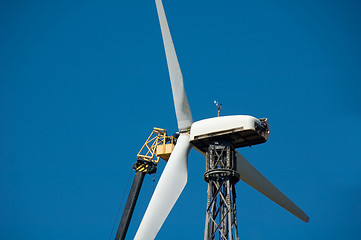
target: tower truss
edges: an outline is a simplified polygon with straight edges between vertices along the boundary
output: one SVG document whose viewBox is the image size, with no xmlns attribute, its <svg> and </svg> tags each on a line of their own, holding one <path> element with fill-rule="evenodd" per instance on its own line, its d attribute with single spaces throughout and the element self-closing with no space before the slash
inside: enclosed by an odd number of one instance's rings
<svg viewBox="0 0 361 240">
<path fill-rule="evenodd" d="M 238 240 L 238 236 L 236 210 L 236 196 L 235 185 L 239 179 L 239 175 L 236 171 L 236 162 L 235 151 L 233 147 L 229 142 L 225 141 L 220 142 L 214 141 L 209 144 L 206 156 L 206 171 L 204 175 L 205 182 L 208 182 L 207 199 L 207 206 L 205 227 L 204 240 Z"/>
</svg>

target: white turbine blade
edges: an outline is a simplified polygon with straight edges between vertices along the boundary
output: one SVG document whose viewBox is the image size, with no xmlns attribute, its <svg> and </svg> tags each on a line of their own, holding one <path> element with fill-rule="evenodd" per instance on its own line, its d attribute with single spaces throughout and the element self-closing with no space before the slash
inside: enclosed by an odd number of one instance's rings
<svg viewBox="0 0 361 240">
<path fill-rule="evenodd" d="M 282 207 L 297 217 L 305 222 L 309 222 L 309 217 L 298 207 L 280 191 L 269 181 L 254 167 L 236 150 L 237 166 L 237 171 L 240 175 L 240 179 L 263 194 Z"/>
<path fill-rule="evenodd" d="M 191 126 L 193 122 L 192 116 L 190 108 L 184 87 L 184 83 L 183 78 L 177 57 L 168 25 L 162 2 L 161 0 L 155 0 L 160 24 L 166 56 L 168 66 L 172 89 L 174 103 L 178 125 L 179 130 L 188 130 Z"/>
<path fill-rule="evenodd" d="M 189 135 L 185 134 L 181 134 L 178 139 L 176 145 L 160 178 L 156 188 L 147 209 L 134 239 L 137 240 L 153 240 L 156 236 L 163 223 L 179 197 L 187 182 L 187 170 L 188 154 L 191 148 L 189 141 Z"/>
</svg>

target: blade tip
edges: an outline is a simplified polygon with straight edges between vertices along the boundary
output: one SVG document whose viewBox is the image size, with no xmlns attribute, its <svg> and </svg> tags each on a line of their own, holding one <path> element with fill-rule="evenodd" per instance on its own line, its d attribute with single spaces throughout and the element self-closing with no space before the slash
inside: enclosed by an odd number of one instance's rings
<svg viewBox="0 0 361 240">
<path fill-rule="evenodd" d="M 308 215 L 304 216 L 301 220 L 305 222 L 306 223 L 310 222 L 309 221 L 309 217 L 307 216 Z"/>
</svg>

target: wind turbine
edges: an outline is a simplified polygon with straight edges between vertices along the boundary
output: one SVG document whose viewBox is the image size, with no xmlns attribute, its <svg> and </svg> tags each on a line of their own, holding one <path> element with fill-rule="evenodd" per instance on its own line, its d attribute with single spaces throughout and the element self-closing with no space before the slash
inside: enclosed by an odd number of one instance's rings
<svg viewBox="0 0 361 240">
<path fill-rule="evenodd" d="M 162 174 L 134 239 L 139 240 L 150 240 L 154 239 L 183 190 L 187 182 L 188 154 L 193 147 L 207 157 L 207 166 L 205 179 L 208 183 L 208 199 L 205 232 L 204 239 L 238 239 L 236 215 L 235 210 L 235 185 L 239 179 L 251 186 L 291 213 L 305 222 L 309 222 L 309 217 L 269 181 L 240 154 L 235 148 L 266 142 L 270 134 L 267 119 L 258 119 L 254 117 L 245 115 L 237 115 L 212 118 L 194 122 L 192 116 L 184 86 L 183 78 L 161 0 L 155 0 L 161 29 L 169 72 L 178 127 L 180 134 L 174 149 Z"/>
</svg>

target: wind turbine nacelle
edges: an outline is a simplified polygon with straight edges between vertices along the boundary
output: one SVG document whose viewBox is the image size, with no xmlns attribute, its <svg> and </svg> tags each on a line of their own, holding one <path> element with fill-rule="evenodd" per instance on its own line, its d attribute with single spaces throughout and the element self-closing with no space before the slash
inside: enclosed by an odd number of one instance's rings
<svg viewBox="0 0 361 240">
<path fill-rule="evenodd" d="M 269 124 L 266 118 L 260 119 L 246 115 L 234 115 L 232 116 L 225 116 L 206 119 L 195 122 L 192 124 L 190 132 L 190 141 L 194 146 L 203 151 L 207 151 L 210 142 L 215 141 L 228 141 L 232 144 L 234 148 L 237 148 L 259 144 L 266 142 L 270 134 Z"/>
</svg>

